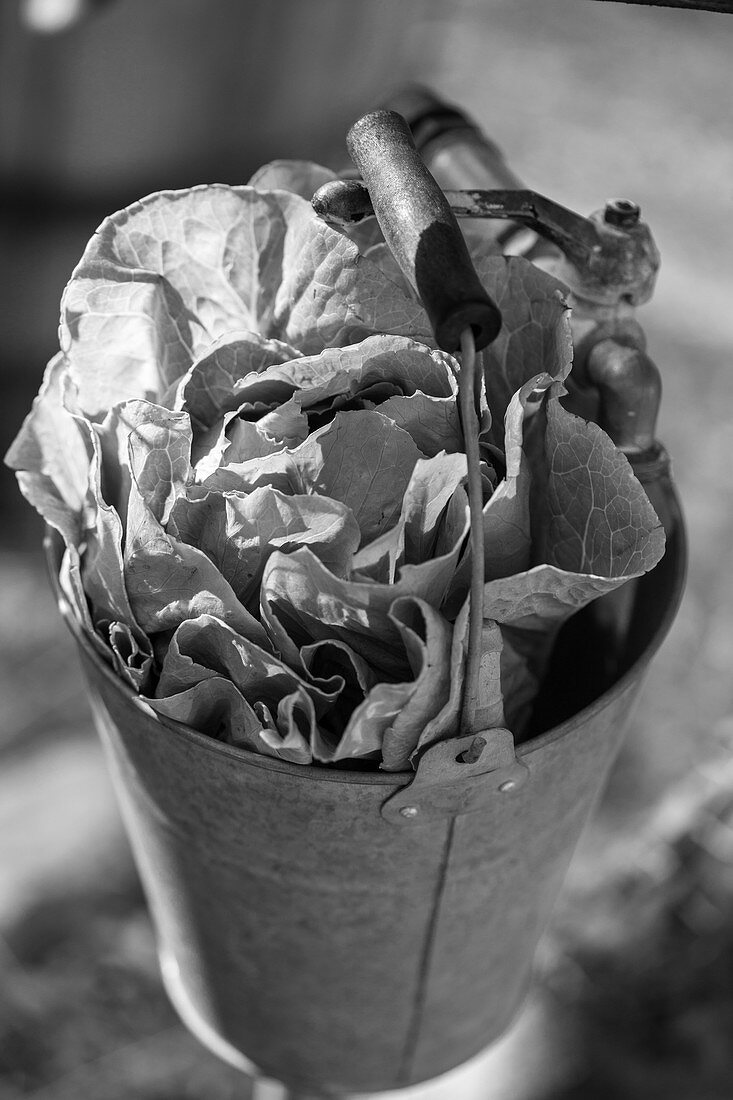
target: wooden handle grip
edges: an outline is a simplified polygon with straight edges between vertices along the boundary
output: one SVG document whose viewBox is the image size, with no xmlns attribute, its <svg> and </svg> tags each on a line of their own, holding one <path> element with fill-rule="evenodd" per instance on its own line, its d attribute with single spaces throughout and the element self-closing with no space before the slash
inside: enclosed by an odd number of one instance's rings
<svg viewBox="0 0 733 1100">
<path fill-rule="evenodd" d="M 501 326 L 501 314 L 479 281 L 457 222 L 444 195 L 417 152 L 407 122 L 396 112 L 381 110 L 367 115 L 354 124 L 347 137 L 348 149 L 368 188 L 375 214 L 387 242 L 405 275 L 415 287 L 425 307 L 439 347 L 449 352 L 459 350 L 461 333 L 467 326 L 473 330 L 477 351 L 486 346 L 497 336 Z"/>
</svg>

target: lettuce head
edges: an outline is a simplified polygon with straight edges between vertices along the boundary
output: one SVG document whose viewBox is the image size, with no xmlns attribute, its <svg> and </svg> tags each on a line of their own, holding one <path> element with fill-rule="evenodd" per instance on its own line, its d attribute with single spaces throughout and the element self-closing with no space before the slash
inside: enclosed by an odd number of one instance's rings
<svg viewBox="0 0 733 1100">
<path fill-rule="evenodd" d="M 62 297 L 59 352 L 48 365 L 40 392 L 7 457 L 26 497 L 65 541 L 60 580 L 70 606 L 101 657 L 170 724 L 183 723 L 248 750 L 299 763 L 409 769 L 425 745 L 456 734 L 465 662 L 470 549 L 464 444 L 457 403 L 458 362 L 434 346 L 426 314 L 373 227 L 341 234 L 314 215 L 309 196 L 333 174 L 315 164 L 280 162 L 262 168 L 248 187 L 214 185 L 154 194 L 105 220 L 89 243 Z M 480 357 L 485 382 L 481 430 L 486 578 L 480 718 L 483 727 L 507 724 L 521 737 L 550 643 L 562 621 L 587 602 L 653 567 L 664 551 L 662 527 L 629 466 L 600 428 L 566 412 L 561 400 L 573 355 L 561 285 L 520 258 L 504 258 L 485 245 L 472 245 L 474 266 L 504 315 L 500 336 Z"/>
</svg>

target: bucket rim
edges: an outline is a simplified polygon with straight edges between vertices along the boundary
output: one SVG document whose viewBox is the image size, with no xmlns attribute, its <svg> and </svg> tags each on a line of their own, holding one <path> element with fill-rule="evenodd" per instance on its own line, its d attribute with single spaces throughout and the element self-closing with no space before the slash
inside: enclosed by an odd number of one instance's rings
<svg viewBox="0 0 733 1100">
<path fill-rule="evenodd" d="M 61 615 L 75 640 L 96 669 L 133 708 L 205 751 L 228 757 L 244 765 L 283 773 L 307 781 L 335 782 L 388 788 L 407 785 L 416 775 L 414 770 L 395 772 L 353 770 L 323 766 L 306 766 L 252 752 L 216 739 L 173 719 L 165 721 L 101 658 L 76 618 L 60 586 L 58 575 L 64 543 L 59 532 L 46 524 L 43 545 L 52 589 Z M 626 690 L 631 682 L 639 679 L 666 637 L 677 613 L 683 595 L 687 568 L 687 543 L 681 505 L 671 482 L 668 487 L 671 522 L 664 557 L 646 577 L 650 577 L 665 562 L 674 542 L 676 554 L 673 577 L 674 598 L 669 601 L 664 613 L 642 653 L 618 679 L 597 698 L 557 725 L 516 746 L 516 756 L 530 765 L 532 756 L 591 719 Z"/>
</svg>

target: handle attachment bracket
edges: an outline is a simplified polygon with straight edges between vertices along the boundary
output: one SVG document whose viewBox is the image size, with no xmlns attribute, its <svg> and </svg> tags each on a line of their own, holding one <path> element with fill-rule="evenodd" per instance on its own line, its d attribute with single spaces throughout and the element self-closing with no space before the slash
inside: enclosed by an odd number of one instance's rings
<svg viewBox="0 0 733 1100">
<path fill-rule="evenodd" d="M 416 825 L 421 822 L 478 811 L 498 794 L 508 795 L 523 785 L 530 775 L 528 767 L 516 757 L 513 734 L 506 728 L 498 727 L 435 743 L 428 748 L 420 758 L 414 778 L 387 799 L 381 809 L 382 816 L 392 824 L 404 826 Z"/>
</svg>

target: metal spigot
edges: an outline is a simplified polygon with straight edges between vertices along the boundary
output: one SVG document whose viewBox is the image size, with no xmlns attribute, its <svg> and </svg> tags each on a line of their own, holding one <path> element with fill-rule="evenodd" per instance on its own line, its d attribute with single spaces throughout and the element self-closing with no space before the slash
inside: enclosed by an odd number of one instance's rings
<svg viewBox="0 0 733 1100">
<path fill-rule="evenodd" d="M 612 310 L 641 304 L 651 298 L 659 265 L 659 254 L 647 225 L 641 221 L 639 206 L 626 200 L 610 200 L 601 211 L 585 217 L 538 193 L 528 190 L 446 190 L 445 195 L 456 217 L 503 219 L 521 222 L 555 244 L 562 254 L 555 272 L 568 287 L 574 298 L 587 304 Z M 357 180 L 335 180 L 321 187 L 313 197 L 314 210 L 325 220 L 342 227 L 352 226 L 375 213 L 366 185 Z"/>
<path fill-rule="evenodd" d="M 624 199 L 613 199 L 587 218 L 532 190 L 445 190 L 446 199 L 458 219 L 491 218 L 521 223 L 555 245 L 559 251 L 540 264 L 567 287 L 573 311 L 574 364 L 571 385 L 580 389 L 591 388 L 596 392 L 597 413 L 593 415 L 619 448 L 635 461 L 656 448 L 655 431 L 662 385 L 657 367 L 646 353 L 645 335 L 635 320 L 635 309 L 652 297 L 660 256 L 648 226 L 641 219 L 639 205 Z M 343 229 L 374 215 L 370 194 L 362 181 L 351 179 L 328 183 L 313 196 L 314 209 L 325 220 Z"/>
</svg>

